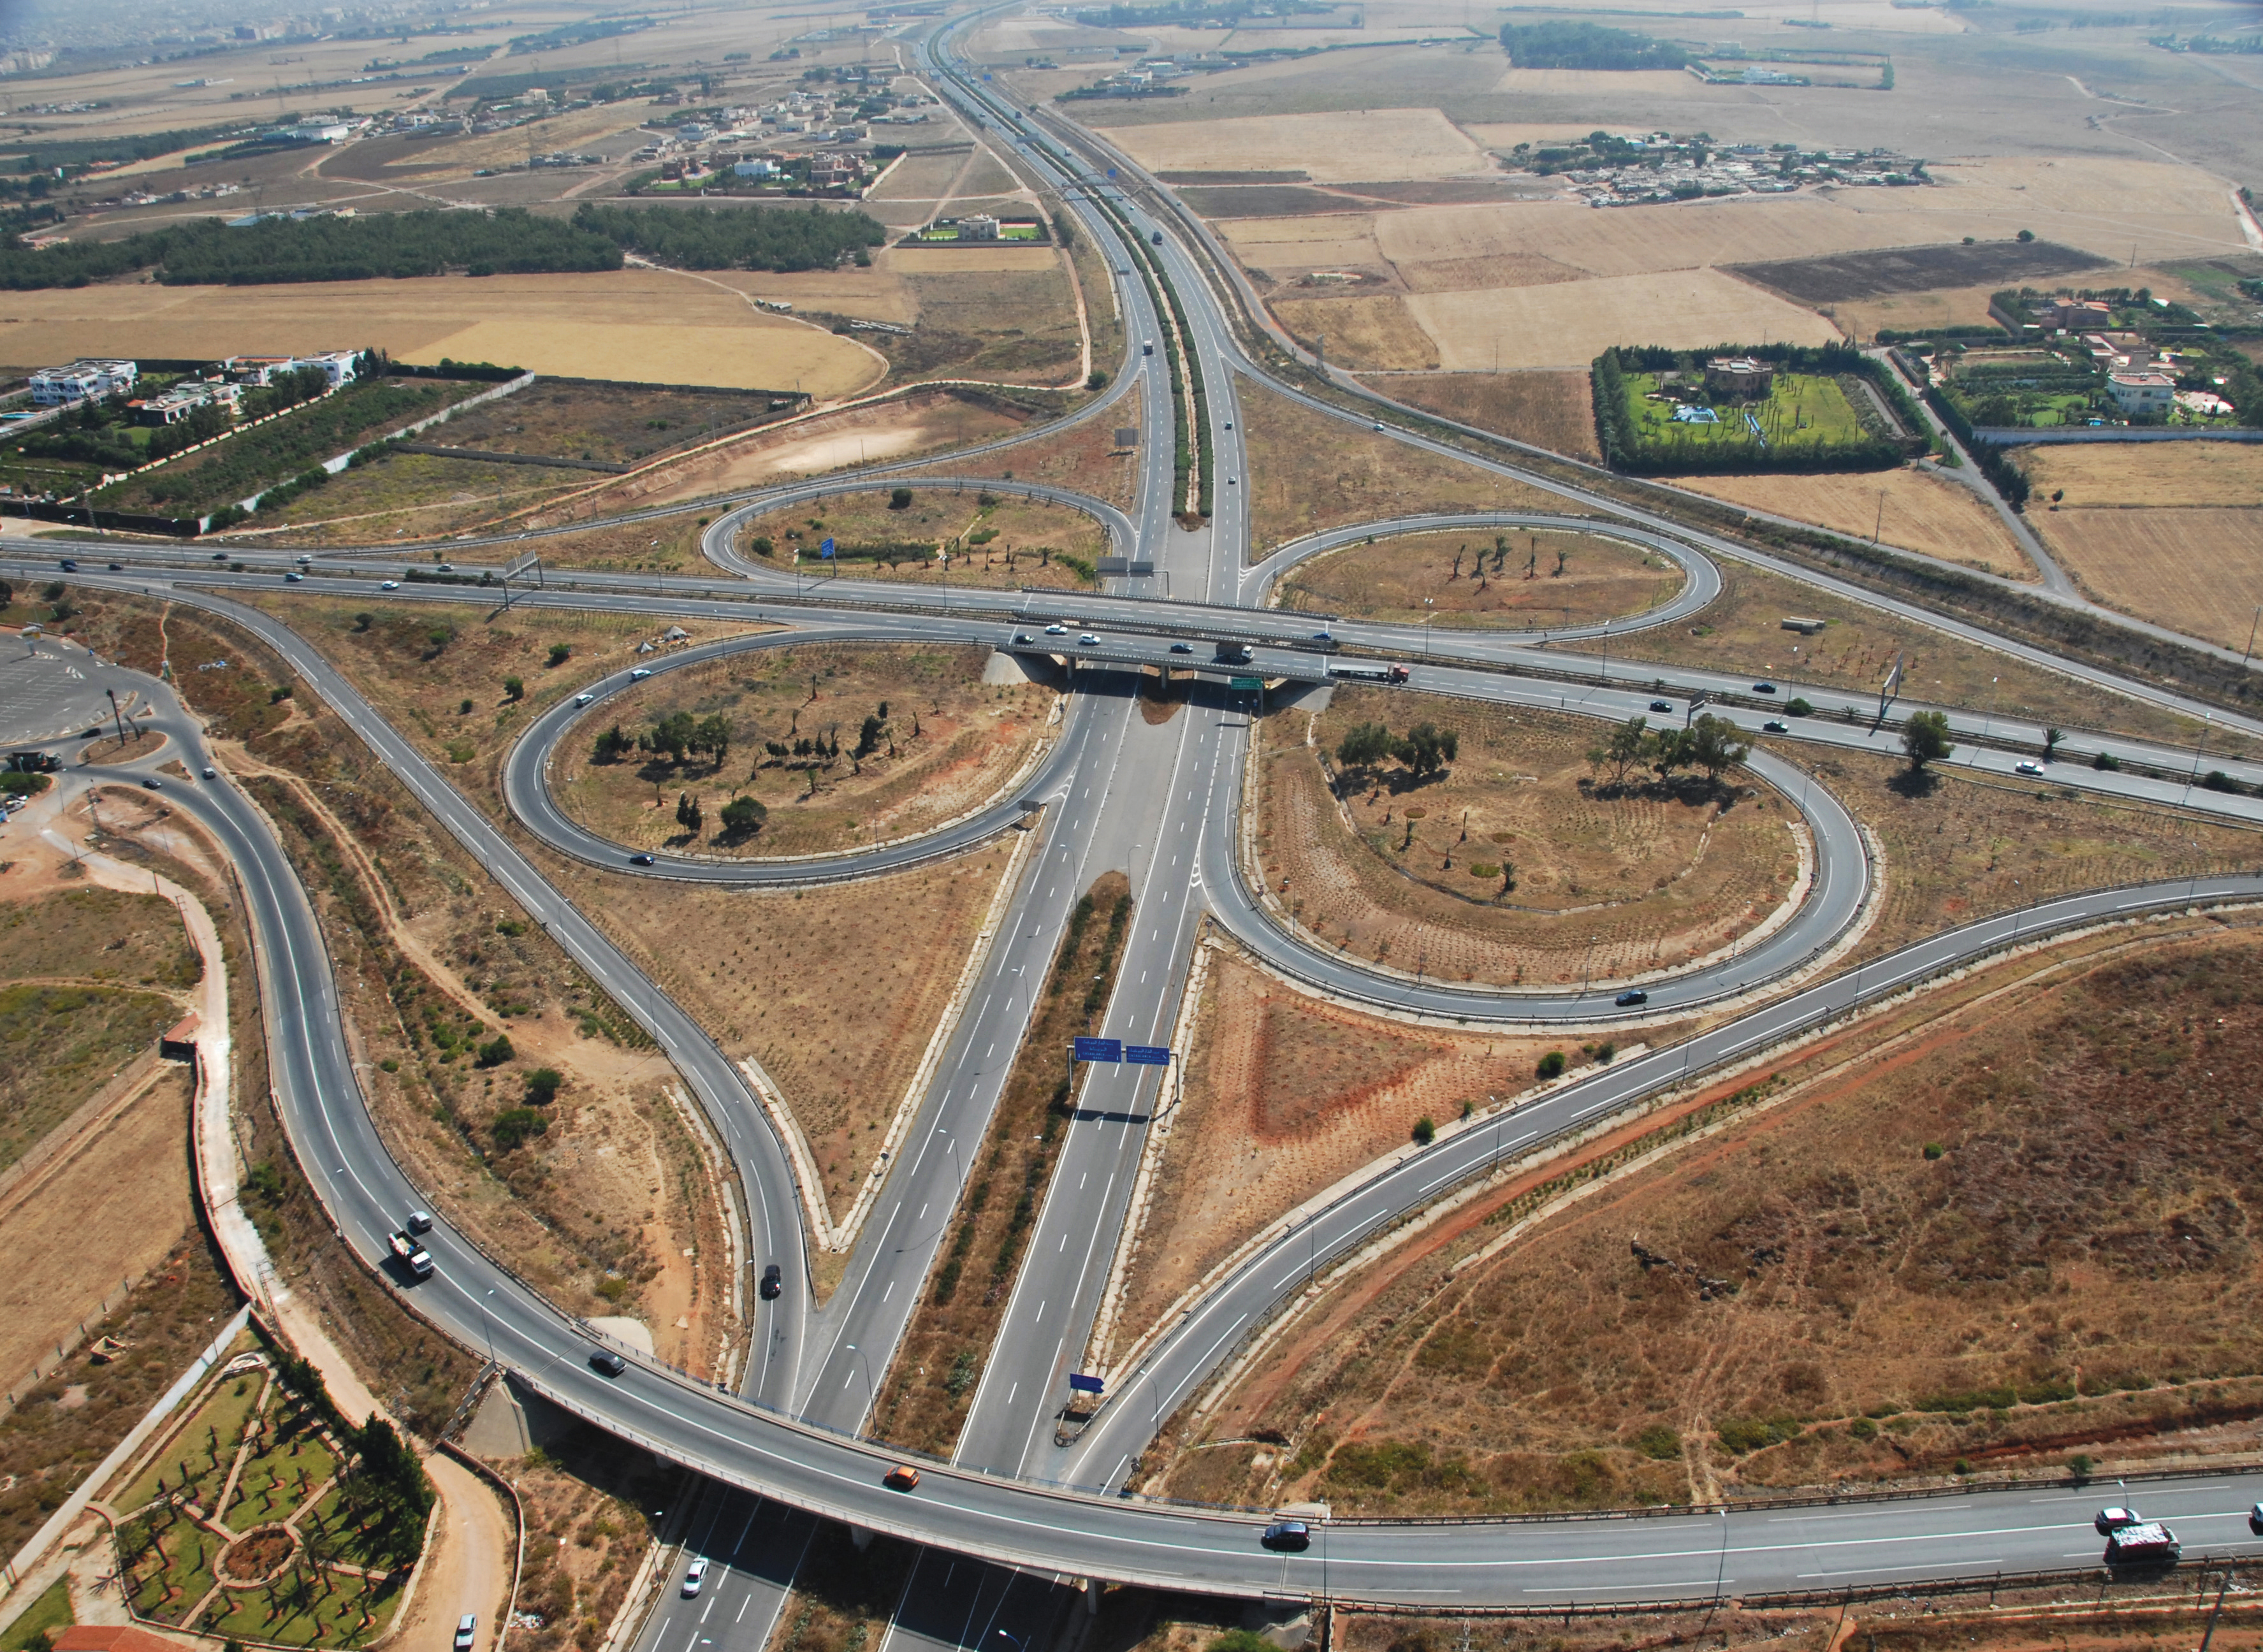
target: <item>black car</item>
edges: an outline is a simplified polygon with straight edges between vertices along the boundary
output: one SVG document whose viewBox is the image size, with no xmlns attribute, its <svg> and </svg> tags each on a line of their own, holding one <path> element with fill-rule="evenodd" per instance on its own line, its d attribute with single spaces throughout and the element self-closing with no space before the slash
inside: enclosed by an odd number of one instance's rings
<svg viewBox="0 0 2263 1652">
<path fill-rule="evenodd" d="M 1649 995 L 1645 990 L 1631 989 L 1619 994 L 1614 1002 L 1620 1006 L 1633 1006 L 1647 1004 Z"/>
<path fill-rule="evenodd" d="M 1670 713 L 1673 709 L 1671 703 L 1663 699 L 1654 699 L 1649 703 L 1648 710 L 1652 712 Z"/>
<path fill-rule="evenodd" d="M 213 552 L 210 559 L 214 562 L 226 562 L 228 559 L 229 553 L 225 551 Z"/>
<path fill-rule="evenodd" d="M 1191 654 L 1194 651 L 1191 645 L 1184 642 L 1175 642 L 1169 646 L 1169 652 L 1177 654 Z"/>
<path fill-rule="evenodd" d="M 76 560 L 71 559 L 62 559 L 59 564 L 61 570 L 68 572 L 76 572 L 79 568 Z"/>
<path fill-rule="evenodd" d="M 773 1263 L 765 1267 L 759 1287 L 760 1296 L 764 1300 L 774 1300 L 781 1295 L 783 1287 L 782 1270 L 779 1265 Z"/>
<path fill-rule="evenodd" d="M 1755 682 L 1752 685 L 1752 691 L 1757 694 L 1774 695 L 1777 692 L 1776 685 L 1769 682 L 1763 681 Z"/>
<path fill-rule="evenodd" d="M 1028 646 L 1031 644 L 1033 639 L 1028 632 L 1016 632 L 1013 638 L 1013 644 L 1016 646 Z"/>
<path fill-rule="evenodd" d="M 640 853 L 630 857 L 632 864 L 641 866 L 653 866 L 655 862 L 654 855 L 648 853 Z"/>
<path fill-rule="evenodd" d="M 625 1370 L 625 1359 L 618 1353 L 609 1350 L 601 1350 L 589 1355 L 589 1365 L 595 1370 L 610 1377 L 618 1377 Z"/>
<path fill-rule="evenodd" d="M 1789 733 L 1789 725 L 1782 719 L 1768 719 L 1762 725 L 1763 732 L 1778 734 Z"/>
<path fill-rule="evenodd" d="M 124 566 L 121 562 L 112 561 L 107 564 L 108 571 L 123 571 Z"/>
<path fill-rule="evenodd" d="M 1311 1544 L 1309 1528 L 1303 1520 L 1281 1520 L 1268 1526 L 1262 1534 L 1261 1542 L 1267 1549 L 1283 1552 L 1302 1552 Z"/>
<path fill-rule="evenodd" d="M 141 784 L 146 789 L 154 790 L 162 790 L 162 783 L 155 776 L 149 776 L 143 779 Z"/>
</svg>

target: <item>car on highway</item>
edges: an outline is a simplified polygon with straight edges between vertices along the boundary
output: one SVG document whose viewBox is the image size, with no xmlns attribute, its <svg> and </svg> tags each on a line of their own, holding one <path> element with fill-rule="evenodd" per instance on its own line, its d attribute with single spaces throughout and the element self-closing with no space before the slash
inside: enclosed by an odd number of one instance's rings
<svg viewBox="0 0 2263 1652">
<path fill-rule="evenodd" d="M 1372 424 L 1373 430 L 1377 432 L 1383 432 L 1385 428 L 1382 422 L 1377 422 Z"/>
<path fill-rule="evenodd" d="M 703 1556 L 693 1560 L 687 1569 L 681 1588 L 682 1596 L 687 1599 L 699 1596 L 709 1564 L 707 1558 Z"/>
<path fill-rule="evenodd" d="M 633 668 L 629 675 L 632 681 L 639 681 L 647 678 L 654 674 L 649 668 L 642 667 Z"/>
<path fill-rule="evenodd" d="M 203 778 L 209 780 L 217 779 L 216 768 L 209 766 L 202 768 L 201 774 Z"/>
<path fill-rule="evenodd" d="M 2122 1528 L 2142 1523 L 2142 1518 L 2136 1510 L 2125 1506 L 2109 1506 L 2100 1510 L 2093 1519 L 2094 1529 L 2101 1535 L 2110 1536 Z"/>
<path fill-rule="evenodd" d="M 2041 763 L 2033 760 L 2023 760 L 2015 764 L 2015 772 L 2027 776 L 2041 776 L 2044 771 Z"/>
<path fill-rule="evenodd" d="M 1062 636 L 1067 634 L 1067 628 L 1064 624 L 1056 623 L 1047 625 L 1045 629 L 1045 634 L 1051 636 Z"/>
<path fill-rule="evenodd" d="M 107 563 L 107 569 L 113 572 L 123 571 L 125 566 L 117 560 Z"/>
<path fill-rule="evenodd" d="M 899 1464 L 891 1468 L 884 1477 L 883 1484 L 892 1490 L 908 1491 L 919 1485 L 921 1476 L 918 1469 L 908 1465 Z"/>
<path fill-rule="evenodd" d="M 1789 732 L 1789 724 L 1781 719 L 1771 718 L 1764 722 L 1762 725 L 1763 732 L 1780 734 Z"/>
<path fill-rule="evenodd" d="M 406 1230 L 412 1234 L 422 1234 L 430 1230 L 434 1223 L 434 1218 L 427 1212 L 421 1209 L 413 1209 L 408 1213 L 405 1224 Z"/>
<path fill-rule="evenodd" d="M 387 591 L 398 589 L 400 586 L 400 581 L 394 580 L 387 580 L 380 582 L 380 589 Z"/>
<path fill-rule="evenodd" d="M 1029 632 L 1017 632 L 1013 635 L 1012 640 L 1013 646 L 1031 646 L 1034 640 Z"/>
<path fill-rule="evenodd" d="M 437 565 L 437 571 L 445 574 L 454 572 L 453 564 L 443 561 Z"/>
<path fill-rule="evenodd" d="M 1268 1549 L 1278 1552 L 1302 1552 L 1310 1546 L 1310 1533 L 1306 1523 L 1301 1520 L 1289 1519 L 1273 1523 L 1265 1528 L 1261 1536 L 1261 1544 Z"/>
<path fill-rule="evenodd" d="M 61 570 L 68 572 L 76 572 L 79 568 L 76 560 L 72 559 L 62 559 L 59 564 Z"/>
<path fill-rule="evenodd" d="M 2108 1565 L 2173 1565 L 2180 1557 L 2181 1547 L 2173 1532 L 2160 1522 L 2141 1522 L 2119 1528 L 2108 1536 L 2104 1559 Z"/>
<path fill-rule="evenodd" d="M 466 1613 L 460 1617 L 455 1629 L 452 1644 L 453 1652 L 471 1652 L 476 1642 L 476 1614 Z"/>
<path fill-rule="evenodd" d="M 147 776 L 141 782 L 144 789 L 155 790 L 162 790 L 162 782 L 154 776 Z"/>
<path fill-rule="evenodd" d="M 626 1361 L 619 1353 L 611 1350 L 600 1350 L 589 1355 L 589 1365 L 595 1370 L 609 1377 L 618 1377 L 625 1372 Z"/>
<path fill-rule="evenodd" d="M 1175 654 L 1191 654 L 1194 651 L 1192 646 L 1185 642 L 1174 642 L 1169 646 L 1169 652 Z"/>
<path fill-rule="evenodd" d="M 294 559 L 297 565 L 302 567 L 312 566 L 313 559 L 311 554 L 302 553 Z"/>
<path fill-rule="evenodd" d="M 305 574 L 294 570 L 286 572 L 285 577 L 288 582 L 301 582 Z"/>
<path fill-rule="evenodd" d="M 1234 428 L 1233 421 L 1229 420 L 1224 422 L 1224 429 L 1227 430 L 1231 430 Z"/>
<path fill-rule="evenodd" d="M 585 706 L 593 703 L 596 696 L 593 691 L 584 691 L 575 696 L 573 703 L 577 706 Z"/>
<path fill-rule="evenodd" d="M 759 1286 L 759 1295 L 764 1300 L 774 1300 L 781 1295 L 783 1287 L 782 1270 L 779 1265 L 773 1263 L 766 1266 Z"/>
<path fill-rule="evenodd" d="M 1079 635 L 1078 641 L 1080 646 L 1088 647 L 1099 646 L 1100 638 L 1095 633 L 1085 632 Z"/>
<path fill-rule="evenodd" d="M 1646 1004 L 1649 998 L 1647 992 L 1640 989 L 1630 989 L 1617 995 L 1615 1003 L 1620 1006 L 1634 1006 Z"/>
<path fill-rule="evenodd" d="M 2247 1518 L 2251 1532 L 2258 1535 L 2263 1535 L 2263 1502 L 2258 1502 L 2251 1507 Z"/>
<path fill-rule="evenodd" d="M 1772 682 L 1761 681 L 1753 682 L 1752 689 L 1753 693 L 1773 696 L 1778 692 L 1777 688 Z"/>
<path fill-rule="evenodd" d="M 1649 703 L 1648 709 L 1651 712 L 1669 713 L 1674 709 L 1670 702 L 1661 699 L 1653 699 Z"/>
<path fill-rule="evenodd" d="M 650 866 L 655 864 L 654 856 L 648 852 L 641 852 L 630 856 L 630 862 L 634 865 L 642 866 Z"/>
<path fill-rule="evenodd" d="M 209 559 L 214 562 L 223 562 L 228 559 L 229 553 L 225 551 L 213 552 Z"/>
</svg>

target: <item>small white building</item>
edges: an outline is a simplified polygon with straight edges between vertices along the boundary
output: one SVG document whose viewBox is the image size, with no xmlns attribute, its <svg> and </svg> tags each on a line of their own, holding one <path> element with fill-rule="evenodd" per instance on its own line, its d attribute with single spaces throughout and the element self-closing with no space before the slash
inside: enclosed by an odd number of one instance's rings
<svg viewBox="0 0 2263 1652">
<path fill-rule="evenodd" d="M 357 375 L 358 351 L 328 351 L 295 358 L 293 364 L 298 368 L 315 367 L 323 372 L 329 388 L 335 390 L 354 380 Z"/>
<path fill-rule="evenodd" d="M 82 359 L 65 366 L 41 370 L 30 375 L 29 381 L 33 401 L 39 406 L 57 406 L 131 391 L 138 379 L 138 364 L 129 360 Z"/>
<path fill-rule="evenodd" d="M 994 216 L 978 213 L 965 216 L 958 220 L 958 239 L 962 241 L 979 241 L 994 242 L 1000 239 L 1000 220 Z"/>
<path fill-rule="evenodd" d="M 2119 410 L 2132 415 L 2165 416 L 2173 404 L 2174 381 L 2163 372 L 2134 371 L 2108 373 L 2108 390 Z"/>
</svg>

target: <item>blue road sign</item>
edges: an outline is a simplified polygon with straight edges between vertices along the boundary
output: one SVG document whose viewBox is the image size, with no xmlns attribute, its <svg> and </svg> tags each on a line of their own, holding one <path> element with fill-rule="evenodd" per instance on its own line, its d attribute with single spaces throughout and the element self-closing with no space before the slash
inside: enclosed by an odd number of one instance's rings
<svg viewBox="0 0 2263 1652">
<path fill-rule="evenodd" d="M 821 557 L 829 559 L 835 557 L 835 541 L 829 537 L 822 541 L 820 549 Z"/>
<path fill-rule="evenodd" d="M 1117 1039 L 1079 1036 L 1073 1041 L 1073 1060 L 1085 1062 L 1121 1062 L 1124 1058 L 1124 1046 Z"/>
<path fill-rule="evenodd" d="M 1100 1376 L 1072 1372 L 1068 1380 L 1072 1391 L 1095 1394 L 1103 1393 L 1104 1385 Z"/>
<path fill-rule="evenodd" d="M 1113 167 L 1107 169 L 1106 175 L 1110 179 L 1116 178 L 1118 175 L 1117 170 Z"/>
<path fill-rule="evenodd" d="M 1169 1065 L 1172 1054 L 1168 1047 L 1127 1045 L 1124 1050 L 1125 1062 L 1137 1064 Z"/>
</svg>

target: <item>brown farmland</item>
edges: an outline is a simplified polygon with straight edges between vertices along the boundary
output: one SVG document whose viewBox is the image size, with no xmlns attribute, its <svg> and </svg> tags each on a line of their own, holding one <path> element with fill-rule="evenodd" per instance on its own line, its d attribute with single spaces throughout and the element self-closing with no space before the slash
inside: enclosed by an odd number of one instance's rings
<svg viewBox="0 0 2263 1652">
<path fill-rule="evenodd" d="M 1686 582 L 1680 568 L 1659 553 L 1609 535 L 1574 530 L 1514 529 L 1497 531 L 1456 530 L 1401 535 L 1341 549 L 1300 564 L 1282 581 L 1283 604 L 1376 620 L 1416 624 L 1430 619 L 1447 628 L 1536 630 L 1644 613 L 1671 599 Z"/>
</svg>

